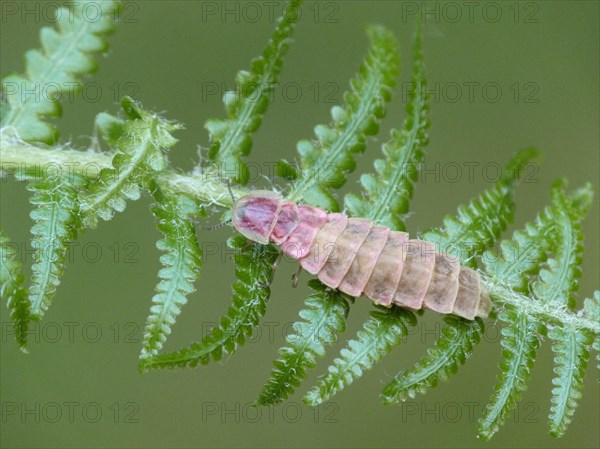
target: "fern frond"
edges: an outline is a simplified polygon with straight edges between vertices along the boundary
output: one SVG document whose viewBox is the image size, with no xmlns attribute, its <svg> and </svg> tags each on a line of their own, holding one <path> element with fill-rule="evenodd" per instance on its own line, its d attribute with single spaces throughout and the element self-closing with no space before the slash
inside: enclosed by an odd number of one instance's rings
<svg viewBox="0 0 600 449">
<path fill-rule="evenodd" d="M 76 238 L 77 231 L 81 225 L 79 216 L 78 191 L 78 185 L 81 180 L 58 177 L 54 179 L 43 179 L 30 183 L 27 188 L 34 194 L 29 201 L 35 206 L 30 215 L 34 222 L 31 232 L 33 234 L 32 245 L 35 251 L 31 282 L 29 289 L 30 317 L 36 320 L 41 319 L 50 304 L 58 286 L 65 267 L 65 259 L 69 242 Z"/>
<path fill-rule="evenodd" d="M 553 187 L 552 191 L 553 215 L 555 224 L 550 237 L 553 242 L 551 251 L 552 255 L 546 262 L 547 268 L 542 269 L 539 274 L 539 280 L 533 284 L 532 292 L 536 298 L 542 301 L 555 303 L 559 306 L 566 306 L 570 309 L 574 308 L 575 302 L 573 295 L 578 289 L 577 281 L 581 275 L 580 267 L 582 262 L 583 246 L 583 235 L 581 229 L 580 222 L 586 215 L 592 200 L 592 193 L 591 186 L 587 185 L 584 190 L 580 189 L 573 198 L 567 197 L 564 188 L 567 181 L 559 180 Z"/>
<path fill-rule="evenodd" d="M 236 77 L 236 90 L 226 92 L 223 97 L 228 119 L 210 119 L 206 121 L 204 126 L 209 132 L 211 140 L 209 154 L 211 160 L 220 164 L 220 169 L 223 174 L 242 184 L 247 184 L 249 174 L 247 167 L 241 158 L 249 153 L 252 145 L 251 135 L 260 126 L 262 118 L 269 104 L 269 96 L 277 82 L 296 22 L 300 14 L 300 0 L 292 0 L 284 9 L 284 13 L 278 20 L 274 34 L 264 50 L 262 56 L 253 60 L 249 71 L 239 71 Z"/>
<path fill-rule="evenodd" d="M 529 293 L 528 285 L 533 275 L 539 275 L 532 289 L 539 302 L 556 301 L 559 308 L 561 303 L 566 305 L 569 294 L 576 289 L 577 272 L 567 265 L 579 257 L 577 221 L 584 216 L 591 200 L 591 190 L 580 189 L 570 196 L 564 196 L 564 182 L 554 184 L 552 191 L 552 205 L 546 208 L 534 224 L 527 224 L 524 231 L 514 232 L 512 241 L 501 243 L 501 257 L 484 257 L 489 273 L 493 275 L 495 282 L 501 283 L 518 292 Z M 540 340 L 540 336 L 547 326 L 535 316 L 529 314 L 525 307 L 519 308 L 506 305 L 500 317 L 507 325 L 502 331 L 503 338 L 501 342 L 503 349 L 498 380 L 490 402 L 485 409 L 479 425 L 479 435 L 487 440 L 499 429 L 525 389 Z M 580 337 L 573 334 L 576 329 L 563 329 L 568 335 L 561 336 L 561 330 L 554 331 L 553 336 L 564 339 L 554 344 L 557 377 L 553 382 L 560 387 L 553 390 L 552 431 L 558 435 L 564 430 L 574 411 L 578 394 L 579 373 L 567 372 L 577 364 L 585 364 L 586 350 L 575 343 Z M 542 264 L 546 261 L 548 251 L 560 256 L 561 260 L 549 259 L 547 271 L 540 272 Z M 549 298 L 537 297 L 540 292 L 553 293 Z"/>
<path fill-rule="evenodd" d="M 116 143 L 116 151 L 112 161 L 113 168 L 106 168 L 101 170 L 98 179 L 89 185 L 90 193 L 82 198 L 82 210 L 84 214 L 84 222 L 87 227 L 96 227 L 99 218 L 110 220 L 115 212 L 121 212 L 126 208 L 126 199 L 137 200 L 140 196 L 140 184 L 149 173 L 161 171 L 166 167 L 166 161 L 162 152 L 175 144 L 176 140 L 170 133 L 180 128 L 178 124 L 169 122 L 157 115 L 146 112 L 132 99 L 125 97 L 121 103 L 126 114 L 129 119 L 124 126 L 123 133 Z"/>
<path fill-rule="evenodd" d="M 582 396 L 583 384 L 589 356 L 588 346 L 593 342 L 592 336 L 573 329 L 565 329 L 557 327 L 549 331 L 548 335 L 553 341 L 552 350 L 554 354 L 554 372 L 556 376 L 551 383 L 556 386 L 552 390 L 552 404 L 549 417 L 549 431 L 551 435 L 558 438 L 563 436 L 574 414 L 579 400 Z"/>
<path fill-rule="evenodd" d="M 423 239 L 437 244 L 440 250 L 460 257 L 463 263 L 474 263 L 473 256 L 479 255 L 496 241 L 502 232 L 512 220 L 515 206 L 514 199 L 514 189 L 525 166 L 539 154 L 536 149 L 528 148 L 518 152 L 505 167 L 503 174 L 494 187 L 486 190 L 478 197 L 474 199 L 466 206 L 459 206 L 456 216 L 446 216 L 443 221 L 444 227 L 440 229 L 432 229 L 425 231 L 422 235 Z"/>
<path fill-rule="evenodd" d="M 573 198 L 567 197 L 564 190 L 567 181 L 559 180 L 552 188 L 552 197 L 555 225 L 548 238 L 552 239 L 551 256 L 546 262 L 547 268 L 540 270 L 539 276 L 532 288 L 532 293 L 537 300 L 554 304 L 558 307 L 565 306 L 571 310 L 575 304 L 573 294 L 578 288 L 577 281 L 581 274 L 579 267 L 582 261 L 583 245 L 583 237 L 579 221 L 586 215 L 592 200 L 592 192 L 590 186 L 579 190 Z M 550 434 L 556 437 L 563 435 L 575 412 L 577 402 L 580 398 L 589 354 L 587 347 L 592 341 L 592 337 L 573 328 L 563 327 L 555 327 L 549 330 L 548 336 L 553 341 L 552 348 L 555 364 L 554 371 L 557 376 L 553 379 L 552 402 L 550 414 Z"/>
<path fill-rule="evenodd" d="M 499 314 L 499 320 L 507 325 L 500 330 L 502 335 L 501 344 L 503 348 L 500 366 L 500 372 L 496 386 L 490 402 L 486 407 L 479 422 L 478 435 L 485 440 L 489 440 L 504 422 L 510 412 L 514 408 L 522 393 L 526 389 L 539 345 L 539 336 L 543 329 L 542 325 L 531 318 L 522 310 L 516 309 L 510 306 L 506 306 L 505 310 Z"/>
<path fill-rule="evenodd" d="M 165 196 L 158 186 L 154 186 L 153 195 L 156 202 L 151 208 L 152 212 L 158 221 L 157 227 L 164 237 L 156 243 L 157 248 L 165 253 L 159 258 L 163 266 L 159 272 L 158 276 L 160 280 L 155 289 L 156 293 L 152 299 L 153 304 L 145 326 L 143 345 L 140 355 L 140 359 L 144 359 L 154 355 L 162 348 L 180 311 L 182 306 L 186 304 L 188 295 L 195 291 L 194 283 L 197 278 L 201 263 L 201 252 L 197 239 L 192 217 L 198 213 L 198 204 L 193 200 L 185 196 L 172 198 Z"/>
<path fill-rule="evenodd" d="M 458 371 L 459 366 L 465 363 L 472 353 L 475 346 L 479 343 L 483 328 L 483 322 L 479 319 L 471 321 L 452 316 L 448 316 L 443 319 L 446 323 L 441 335 L 437 340 L 434 347 L 428 349 L 427 354 L 416 364 L 409 369 L 401 371 L 394 378 L 384 389 L 381 396 L 384 404 L 389 405 L 415 397 L 417 393 L 424 393 L 430 388 L 436 387 L 439 381 L 446 381 Z"/>
<path fill-rule="evenodd" d="M 501 344 L 503 348 L 499 367 L 500 371 L 492 396 L 479 421 L 478 435 L 485 440 L 490 439 L 504 422 L 507 416 L 515 406 L 527 384 L 537 351 L 540 336 L 545 327 L 523 310 L 506 304 L 504 309 L 499 315 L 499 320 L 507 324 L 502 329 Z M 495 282 L 499 282 L 516 291 L 526 293 L 531 276 L 536 275 L 545 259 L 550 243 L 547 238 L 554 225 L 554 210 L 548 206 L 538 217 L 535 224 L 527 223 L 524 230 L 518 230 L 513 235 L 513 239 L 501 241 L 499 256 L 490 251 L 484 252 L 483 260 L 488 272 Z"/>
<path fill-rule="evenodd" d="M 270 289 L 266 286 L 269 282 L 278 252 L 273 246 L 255 244 L 248 246 L 248 241 L 240 235 L 236 235 L 229 240 L 229 247 L 241 251 L 234 256 L 236 264 L 236 275 L 237 279 L 233 287 L 233 303 L 229 308 L 227 314 L 221 318 L 220 326 L 216 328 L 199 342 L 193 343 L 187 347 L 172 353 L 157 355 L 141 361 L 139 366 L 143 370 L 147 370 L 159 368 L 193 367 L 199 364 L 208 364 L 211 358 L 217 361 L 227 354 L 233 354 L 239 346 L 243 345 L 258 324 L 260 319 L 266 311 L 266 304 L 270 295 Z"/>
<path fill-rule="evenodd" d="M 307 370 L 315 367 L 317 357 L 323 357 L 325 353 L 325 347 L 334 344 L 337 340 L 337 335 L 345 331 L 345 321 L 349 312 L 349 297 L 337 291 L 327 290 L 322 284 L 315 280 L 310 280 L 309 285 L 316 291 L 305 302 L 305 308 L 298 313 L 302 320 L 294 323 L 292 333 L 286 337 L 287 346 L 282 347 L 278 353 L 280 358 L 273 362 L 275 366 L 268 381 L 263 388 L 257 401 L 258 405 L 268 405 L 277 403 L 287 399 L 307 376 Z"/>
<path fill-rule="evenodd" d="M 72 2 L 69 8 L 63 7 L 56 11 L 57 29 L 46 27 L 42 28 L 40 35 L 42 50 L 29 50 L 26 54 L 26 75 L 11 74 L 5 77 L 2 82 L 2 90 L 10 106 L 9 110 L 3 114 L 2 126 L 14 128 L 22 140 L 54 143 L 58 138 L 58 132 L 54 126 L 45 122 L 45 117 L 55 117 L 60 115 L 60 96 L 81 89 L 82 83 L 79 77 L 96 71 L 96 62 L 91 55 L 107 50 L 106 36 L 114 29 L 113 16 L 120 5 L 115 1 L 107 1 L 87 0 Z M 101 9 L 101 17 L 87 18 L 86 9 L 91 3 L 95 12 Z"/>
<path fill-rule="evenodd" d="M 357 338 L 349 341 L 347 347 L 341 350 L 340 355 L 329 368 L 327 374 L 318 381 L 317 385 L 310 390 L 304 397 L 304 402 L 310 406 L 315 406 L 326 401 L 346 386 L 352 383 L 354 379 L 362 376 L 364 370 L 368 370 L 378 361 L 386 355 L 406 337 L 408 332 L 407 324 L 413 325 L 417 322 L 414 314 L 410 311 L 394 307 L 388 310 L 382 307 L 375 311 L 370 313 L 371 318 L 363 324 L 363 330 L 358 332 Z"/>
<path fill-rule="evenodd" d="M 351 81 L 351 89 L 344 94 L 344 106 L 334 106 L 331 111 L 332 121 L 329 125 L 317 125 L 315 129 L 316 141 L 302 140 L 296 146 L 301 159 L 300 172 L 283 160 L 277 171 L 288 178 L 296 178 L 287 195 L 290 201 L 303 201 L 330 211 L 337 211 L 339 207 L 329 190 L 333 188 L 339 188 L 346 180 L 345 172 L 353 171 L 355 164 L 353 154 L 364 150 L 366 136 L 378 133 L 378 123 L 385 113 L 385 103 L 389 101 L 391 88 L 395 85 L 399 61 L 396 39 L 390 31 L 380 26 L 369 28 L 368 33 L 371 40 L 370 50 L 359 70 L 359 75 Z"/>
<path fill-rule="evenodd" d="M 29 314 L 30 303 L 27 299 L 27 293 L 24 287 L 24 278 L 21 272 L 21 264 L 16 258 L 16 251 L 8 238 L 0 231 L 0 299 L 2 302 L 6 301 L 13 324 L 16 341 L 22 351 L 26 352 L 27 335 L 28 323 L 30 319 Z"/>
<path fill-rule="evenodd" d="M 363 174 L 360 179 L 364 192 L 363 198 L 351 193 L 344 197 L 346 207 L 352 216 L 369 218 L 377 224 L 401 231 L 406 229 L 402 216 L 408 212 L 409 206 L 413 191 L 413 184 L 418 175 L 418 169 L 424 157 L 424 148 L 428 142 L 426 130 L 430 124 L 428 117 L 429 107 L 427 103 L 427 85 L 423 63 L 421 29 L 416 32 L 413 55 L 412 89 L 409 93 L 409 100 L 406 106 L 406 117 L 401 130 L 392 129 L 390 140 L 383 144 L 382 149 L 385 159 L 379 159 L 374 162 L 376 174 Z"/>
</svg>

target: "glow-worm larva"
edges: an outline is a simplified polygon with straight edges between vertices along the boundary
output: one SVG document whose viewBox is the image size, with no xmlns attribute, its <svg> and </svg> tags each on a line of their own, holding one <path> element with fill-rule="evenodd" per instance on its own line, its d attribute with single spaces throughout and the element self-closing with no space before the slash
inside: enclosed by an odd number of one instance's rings
<svg viewBox="0 0 600 449">
<path fill-rule="evenodd" d="M 337 289 L 353 297 L 365 296 L 378 304 L 389 307 L 393 304 L 415 310 L 426 308 L 445 314 L 452 313 L 470 320 L 476 317 L 487 317 L 492 307 L 488 293 L 478 273 L 470 268 L 460 265 L 456 257 L 436 252 L 434 244 L 420 240 L 409 239 L 407 233 L 394 231 L 361 218 L 350 218 L 340 213 L 327 213 L 320 208 L 283 201 L 283 197 L 275 192 L 260 190 L 251 193 L 236 201 L 232 213 L 232 223 L 239 232 L 251 240 L 263 244 L 271 241 L 280 247 L 285 254 L 299 261 L 302 267 L 330 288 Z"/>
</svg>

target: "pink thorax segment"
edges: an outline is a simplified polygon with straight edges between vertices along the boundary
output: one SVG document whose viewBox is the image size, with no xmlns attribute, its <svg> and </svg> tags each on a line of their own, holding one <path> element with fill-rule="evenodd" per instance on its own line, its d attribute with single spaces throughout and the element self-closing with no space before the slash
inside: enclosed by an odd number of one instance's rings
<svg viewBox="0 0 600 449">
<path fill-rule="evenodd" d="M 276 222 L 281 206 L 281 202 L 273 192 L 273 197 L 255 196 L 251 194 L 237 201 L 232 214 L 232 220 L 234 225 L 243 235 L 252 240 L 264 244 L 268 243 L 271 234 Z"/>
<path fill-rule="evenodd" d="M 386 306 L 390 306 L 398 286 L 403 268 L 408 238 L 408 234 L 403 232 L 391 231 L 387 240 L 368 281 L 364 289 L 364 294 L 376 303 Z"/>
<path fill-rule="evenodd" d="M 344 230 L 348 222 L 348 216 L 338 213 L 332 213 L 327 215 L 327 221 L 322 228 L 318 230 L 313 243 L 308 254 L 300 260 L 301 266 L 308 272 L 312 274 L 317 274 L 321 269 L 330 255 L 335 249 L 337 239 Z"/>
<path fill-rule="evenodd" d="M 338 289 L 354 297 L 361 296 L 374 268 L 387 240 L 390 231 L 388 228 L 380 226 L 373 226 L 362 245 L 360 247 L 348 271 L 339 285 Z"/>
<path fill-rule="evenodd" d="M 318 231 L 327 222 L 327 214 L 321 209 L 305 205 L 300 205 L 297 207 L 299 220 L 298 225 L 290 234 L 286 241 L 281 246 L 283 252 L 294 259 L 300 259 L 304 257 L 308 254 Z"/>
<path fill-rule="evenodd" d="M 349 218 L 346 227 L 337 239 L 335 243 L 334 251 L 329 256 L 323 267 L 317 274 L 319 280 L 329 287 L 337 289 L 340 283 L 348 271 L 361 245 L 362 245 L 370 231 L 372 224 L 369 220 L 357 218 Z"/>
<path fill-rule="evenodd" d="M 299 217 L 298 208 L 295 203 L 285 202 L 281 206 L 277 221 L 270 237 L 275 244 L 281 244 L 288 238 L 291 233 L 299 224 Z"/>
<path fill-rule="evenodd" d="M 435 264 L 435 245 L 431 243 L 419 240 L 409 240 L 407 245 L 406 254 L 403 271 L 396 291 L 394 296 L 393 303 L 400 306 L 418 310 L 422 308 L 423 301 L 431 279 Z"/>
</svg>

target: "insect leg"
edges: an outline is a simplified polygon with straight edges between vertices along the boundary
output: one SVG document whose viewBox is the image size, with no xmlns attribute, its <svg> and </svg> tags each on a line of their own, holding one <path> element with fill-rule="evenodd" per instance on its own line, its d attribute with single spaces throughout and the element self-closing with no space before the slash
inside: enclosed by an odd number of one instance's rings
<svg viewBox="0 0 600 449">
<path fill-rule="evenodd" d="M 272 282 L 274 278 L 276 270 L 278 266 L 282 256 L 282 252 L 279 252 L 276 259 L 273 264 L 272 267 L 272 271 L 267 283 L 260 283 L 260 286 L 264 288 L 269 287 Z"/>
<path fill-rule="evenodd" d="M 302 266 L 299 265 L 296 273 L 292 275 L 292 287 L 295 288 L 297 287 L 300 276 L 301 270 L 302 270 Z"/>
</svg>

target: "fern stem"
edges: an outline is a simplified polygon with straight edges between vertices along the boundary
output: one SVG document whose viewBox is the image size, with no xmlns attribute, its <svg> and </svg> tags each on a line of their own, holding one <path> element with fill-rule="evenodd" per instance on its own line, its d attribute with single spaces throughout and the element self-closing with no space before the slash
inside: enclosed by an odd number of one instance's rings
<svg viewBox="0 0 600 449">
<path fill-rule="evenodd" d="M 510 288 L 493 281 L 490 277 L 484 275 L 482 278 L 485 284 L 493 298 L 496 305 L 509 305 L 521 309 L 529 316 L 534 316 L 539 317 L 539 322 L 551 323 L 575 330 L 587 331 L 596 335 L 600 334 L 600 323 L 586 317 L 576 315 L 568 311 L 566 306 L 559 306 L 555 303 L 547 303 L 539 301 L 525 295 L 516 292 Z"/>
<path fill-rule="evenodd" d="M 88 149 L 84 151 L 71 148 L 36 146 L 3 135 L 0 144 L 0 167 L 3 172 L 22 171 L 29 171 L 34 173 L 44 167 L 52 166 L 53 170 L 59 167 L 70 176 L 77 173 L 89 179 L 96 179 L 101 169 L 112 167 L 113 153 L 103 153 Z M 222 177 L 216 172 L 210 171 L 187 174 L 179 173 L 173 170 L 164 170 L 157 175 L 157 182 L 170 193 L 186 194 L 206 204 L 224 207 L 231 207 L 233 203 L 226 184 L 222 182 Z M 232 186 L 232 192 L 237 199 L 246 194 L 248 190 L 237 186 Z"/>
<path fill-rule="evenodd" d="M 61 167 L 70 174 L 80 174 L 89 179 L 96 178 L 101 168 L 112 168 L 113 153 L 102 153 L 91 150 L 83 151 L 69 148 L 38 146 L 3 136 L 0 140 L 0 165 L 2 171 L 27 170 L 35 170 L 48 165 Z M 540 317 L 545 321 L 575 329 L 579 329 L 590 332 L 596 335 L 600 334 L 600 324 L 586 317 L 570 313 L 566 308 L 533 300 L 527 296 L 517 293 L 512 289 L 493 281 L 490 277 L 484 276 L 484 282 L 498 305 L 506 304 L 523 308 L 532 314 Z M 167 168 L 157 175 L 157 180 L 162 187 L 173 193 L 186 194 L 205 203 L 222 207 L 232 207 L 232 199 L 219 174 L 208 171 L 199 173 L 183 174 Z M 238 198 L 247 193 L 247 189 L 237 186 L 232 186 L 233 195 Z"/>
</svg>

